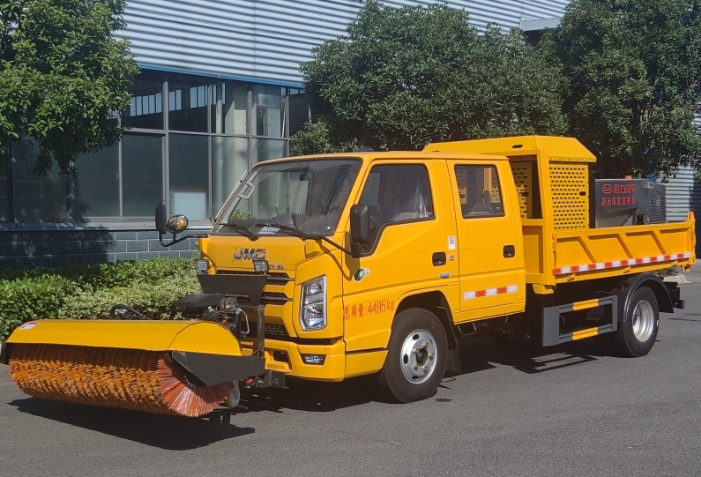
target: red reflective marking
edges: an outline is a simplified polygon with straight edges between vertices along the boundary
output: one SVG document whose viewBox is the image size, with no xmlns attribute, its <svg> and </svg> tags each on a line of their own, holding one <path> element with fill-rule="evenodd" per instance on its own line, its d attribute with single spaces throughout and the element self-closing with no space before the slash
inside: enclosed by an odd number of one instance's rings
<svg viewBox="0 0 701 477">
<path fill-rule="evenodd" d="M 475 294 L 476 297 L 482 297 L 486 296 L 486 290 L 478 290 L 480 291 L 476 291 Z"/>
<path fill-rule="evenodd" d="M 507 293 L 507 287 L 498 287 L 497 290 L 497 294 L 502 294 Z"/>
</svg>

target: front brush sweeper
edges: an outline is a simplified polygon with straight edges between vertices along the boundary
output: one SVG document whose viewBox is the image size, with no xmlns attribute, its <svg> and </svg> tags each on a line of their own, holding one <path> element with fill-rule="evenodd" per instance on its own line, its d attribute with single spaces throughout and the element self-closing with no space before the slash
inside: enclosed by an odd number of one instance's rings
<svg viewBox="0 0 701 477">
<path fill-rule="evenodd" d="M 266 280 L 264 276 L 238 276 L 216 277 L 201 275 L 200 280 L 206 293 L 185 297 L 174 304 L 188 313 L 198 309 L 199 319 L 168 321 L 149 320 L 124 306 L 121 314 L 111 313 L 114 319 L 96 320 L 39 320 L 26 323 L 17 328 L 2 347 L 0 360 L 8 365 L 13 382 L 24 392 L 35 397 L 157 413 L 195 417 L 209 413 L 223 402 L 230 407 L 236 407 L 239 397 L 239 383 L 261 387 L 280 384 L 285 378 L 265 369 L 264 334 L 264 312 L 259 300 Z M 238 341 L 250 334 L 257 334 L 255 349 L 243 350 Z M 222 293 L 224 289 L 237 291 L 237 295 Z M 258 333 L 251 333 L 251 324 L 256 325 Z M 258 321 L 250 323 L 249 314 Z"/>
</svg>

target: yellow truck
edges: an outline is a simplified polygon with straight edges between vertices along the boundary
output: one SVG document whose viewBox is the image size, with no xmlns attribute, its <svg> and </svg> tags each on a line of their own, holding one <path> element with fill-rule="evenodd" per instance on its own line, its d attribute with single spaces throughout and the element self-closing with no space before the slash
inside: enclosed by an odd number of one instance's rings
<svg viewBox="0 0 701 477">
<path fill-rule="evenodd" d="M 158 322 L 139 319 L 36 321 L 17 328 L 2 349 L 18 387 L 36 396 L 159 412 L 200 416 L 223 401 L 236 406 L 239 386 L 284 386 L 285 379 L 340 381 L 357 376 L 377 374 L 380 387 L 390 398 L 403 403 L 423 399 L 434 394 L 447 368 L 459 369 L 459 336 L 488 334 L 505 341 L 523 337 L 547 347 L 609 333 L 614 350 L 627 357 L 645 356 L 656 342 L 660 312 L 670 313 L 684 304 L 676 284 L 662 281 L 655 272 L 677 266 L 687 271 L 695 260 L 694 216 L 674 224 L 665 220 L 664 188 L 648 180 L 595 180 L 596 158 L 574 138 L 530 136 L 430 144 L 421 152 L 365 152 L 285 158 L 260 163 L 247 174 L 222 208 L 210 233 L 199 238 L 200 259 L 195 263 L 204 293 L 179 299 L 184 321 Z M 177 215 L 166 221 L 163 204 L 156 211 L 157 229 L 174 233 L 172 243 L 182 240 L 187 218 Z M 207 406 L 175 406 L 166 395 L 169 389 L 180 399 L 184 393 L 212 393 Z M 125 364 L 128 356 L 143 355 L 143 364 Z M 115 389 L 133 389 L 135 397 Z"/>
</svg>

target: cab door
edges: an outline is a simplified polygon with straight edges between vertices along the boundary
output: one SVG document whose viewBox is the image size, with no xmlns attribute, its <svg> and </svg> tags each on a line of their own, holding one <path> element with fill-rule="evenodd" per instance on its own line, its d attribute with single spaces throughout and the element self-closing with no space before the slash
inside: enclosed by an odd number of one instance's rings
<svg viewBox="0 0 701 477">
<path fill-rule="evenodd" d="M 368 171 L 356 203 L 367 205 L 370 213 L 372 243 L 362 249 L 359 257 L 353 258 L 347 255 L 344 270 L 344 307 L 346 351 L 355 351 L 365 349 L 384 349 L 387 345 L 391 324 L 401 297 L 420 291 L 445 289 L 450 284 L 452 263 L 448 260 L 449 245 L 446 232 L 446 221 L 454 219 L 445 210 L 445 205 L 452 206 L 443 202 L 433 161 L 400 160 L 395 159 L 390 162 L 376 161 Z"/>
<path fill-rule="evenodd" d="M 510 205 L 515 203 L 513 187 L 506 187 L 512 179 L 508 162 L 478 163 L 471 161 L 449 161 L 453 202 L 457 222 L 459 258 L 460 306 L 460 315 L 456 321 L 469 321 L 523 311 L 525 300 L 525 272 L 520 217 Z"/>
</svg>

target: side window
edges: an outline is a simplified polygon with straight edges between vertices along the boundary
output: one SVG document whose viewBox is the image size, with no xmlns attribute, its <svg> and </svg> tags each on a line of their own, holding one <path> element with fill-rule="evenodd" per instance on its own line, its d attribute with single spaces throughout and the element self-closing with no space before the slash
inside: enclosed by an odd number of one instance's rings
<svg viewBox="0 0 701 477">
<path fill-rule="evenodd" d="M 425 166 L 416 164 L 402 164 L 398 165 L 379 165 L 372 168 L 364 187 L 359 204 L 364 204 L 369 207 L 372 237 L 373 241 L 381 227 L 386 224 L 409 222 L 434 218 L 428 172 Z"/>
<path fill-rule="evenodd" d="M 500 217 L 505 215 L 502 204 L 502 198 L 496 166 L 471 165 L 455 166 L 456 178 L 463 218 L 482 217 Z"/>
</svg>

